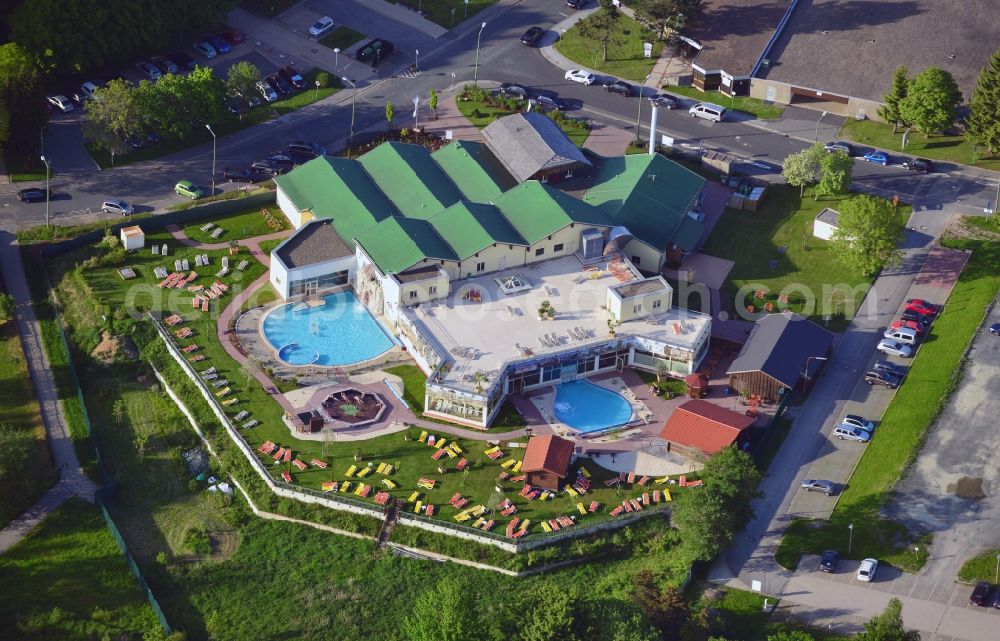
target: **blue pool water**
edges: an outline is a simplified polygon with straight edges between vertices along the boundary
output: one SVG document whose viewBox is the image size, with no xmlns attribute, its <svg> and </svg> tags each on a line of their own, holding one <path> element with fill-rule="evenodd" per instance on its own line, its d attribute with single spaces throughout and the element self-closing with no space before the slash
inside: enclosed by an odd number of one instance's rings
<svg viewBox="0 0 1000 641">
<path fill-rule="evenodd" d="M 268 312 L 263 322 L 263 333 L 268 342 L 278 351 L 279 358 L 290 365 L 303 365 L 312 364 L 328 366 L 346 365 L 375 357 L 391 348 L 393 342 L 355 296 L 353 292 L 346 291 L 324 296 L 325 305 L 293 311 L 294 303 L 280 306 Z"/>
<path fill-rule="evenodd" d="M 627 423 L 632 418 L 632 409 L 630 403 L 622 396 L 614 392 L 581 380 L 558 384 L 554 404 L 555 417 L 561 422 L 583 433 L 599 431 Z"/>
</svg>

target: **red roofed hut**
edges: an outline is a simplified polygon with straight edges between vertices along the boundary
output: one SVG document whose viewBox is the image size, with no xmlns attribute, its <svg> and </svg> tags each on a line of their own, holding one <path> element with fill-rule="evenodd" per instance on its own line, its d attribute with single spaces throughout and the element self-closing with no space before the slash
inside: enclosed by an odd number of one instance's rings
<svg viewBox="0 0 1000 641">
<path fill-rule="evenodd" d="M 662 430 L 660 436 L 671 444 L 710 455 L 714 454 L 736 443 L 741 444 L 746 442 L 748 428 L 754 424 L 757 419 L 727 409 L 703 400 L 696 399 L 687 401 L 676 408 Z"/>
<path fill-rule="evenodd" d="M 526 448 L 521 470 L 526 476 L 526 483 L 530 485 L 556 491 L 559 489 L 560 482 L 566 478 L 574 451 L 574 442 L 554 435 L 530 437 Z"/>
</svg>

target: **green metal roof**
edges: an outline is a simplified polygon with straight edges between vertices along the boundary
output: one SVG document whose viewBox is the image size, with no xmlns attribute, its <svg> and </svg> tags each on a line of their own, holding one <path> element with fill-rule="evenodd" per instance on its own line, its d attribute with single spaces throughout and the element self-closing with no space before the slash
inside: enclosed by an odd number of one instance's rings
<svg viewBox="0 0 1000 641">
<path fill-rule="evenodd" d="M 494 205 L 460 202 L 428 220 L 438 233 L 452 248 L 457 256 L 463 260 L 472 256 L 495 243 L 515 245 L 523 245 L 527 244 Z"/>
<path fill-rule="evenodd" d="M 396 208 L 383 194 L 356 161 L 328 156 L 321 156 L 302 165 L 286 175 L 277 176 L 274 180 L 298 210 L 310 210 L 317 219 L 329 219 L 342 239 L 353 249 L 355 237 L 384 219 L 398 214 Z"/>
<path fill-rule="evenodd" d="M 414 218 L 392 217 L 384 220 L 360 235 L 356 240 L 384 274 L 401 272 L 428 258 L 457 261 L 458 257 L 449 245 L 438 235 L 433 227 L 428 221 Z"/>
<path fill-rule="evenodd" d="M 451 179 L 461 192 L 465 200 L 480 202 L 492 200 L 517 183 L 490 151 L 485 144 L 473 141 L 455 141 L 433 153 L 432 158 Z"/>
<path fill-rule="evenodd" d="M 678 229 L 673 239 L 674 243 L 686 252 L 691 252 L 696 249 L 703 230 L 703 223 L 697 221 L 690 216 L 685 216 Z"/>
<path fill-rule="evenodd" d="M 382 144 L 360 157 L 359 161 L 371 178 L 405 217 L 427 219 L 459 201 L 462 196 L 449 177 L 434 161 L 428 151 L 422 146 L 391 141 Z"/>
<path fill-rule="evenodd" d="M 639 239 L 660 250 L 664 249 L 670 241 L 675 242 L 678 231 L 688 212 L 693 208 L 705 182 L 699 175 L 660 155 L 638 154 L 605 159 L 582 201 L 599 207 L 618 225 L 625 226 Z M 685 231 L 685 241 L 694 232 Z"/>
<path fill-rule="evenodd" d="M 605 213 L 593 206 L 537 181 L 526 181 L 509 190 L 496 199 L 494 203 L 510 224 L 530 245 L 535 243 L 572 223 L 590 224 L 610 227 L 614 225 Z"/>
</svg>

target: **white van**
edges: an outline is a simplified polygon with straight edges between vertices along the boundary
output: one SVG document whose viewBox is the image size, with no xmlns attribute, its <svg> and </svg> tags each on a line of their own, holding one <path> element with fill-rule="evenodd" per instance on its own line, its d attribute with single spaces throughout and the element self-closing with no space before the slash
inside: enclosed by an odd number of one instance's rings
<svg viewBox="0 0 1000 641">
<path fill-rule="evenodd" d="M 693 117 L 697 117 L 716 122 L 720 122 L 725 119 L 726 110 L 724 107 L 710 103 L 699 103 L 689 108 L 689 114 Z"/>
<path fill-rule="evenodd" d="M 917 335 L 914 330 L 906 327 L 900 327 L 895 329 L 889 328 L 884 333 L 884 338 L 893 340 L 907 345 L 914 346 L 917 341 Z"/>
</svg>

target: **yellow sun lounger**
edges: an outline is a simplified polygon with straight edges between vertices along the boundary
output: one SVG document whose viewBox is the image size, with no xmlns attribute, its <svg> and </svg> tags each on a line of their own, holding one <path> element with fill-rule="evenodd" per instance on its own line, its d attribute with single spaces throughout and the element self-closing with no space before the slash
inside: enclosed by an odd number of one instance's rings
<svg viewBox="0 0 1000 641">
<path fill-rule="evenodd" d="M 456 515 L 455 519 L 460 522 L 463 522 L 468 520 L 472 518 L 471 515 L 465 512 L 463 512 L 457 515 Z"/>
<path fill-rule="evenodd" d="M 421 510 L 423 504 L 422 501 L 418 500 L 415 504 L 413 512 L 419 514 Z"/>
<path fill-rule="evenodd" d="M 218 397 L 222 397 L 230 393 L 231 392 L 231 388 L 227 386 L 215 394 Z"/>
<path fill-rule="evenodd" d="M 512 473 L 516 474 L 520 472 L 522 465 L 523 461 L 519 460 L 515 463 L 515 464 L 511 470 Z"/>
<path fill-rule="evenodd" d="M 353 465 L 345 472 L 345 476 L 349 477 L 353 477 L 357 471 L 357 466 Z"/>
<path fill-rule="evenodd" d="M 542 521 L 540 525 L 541 525 L 542 530 L 545 532 L 551 532 L 552 530 L 548 523 L 544 521 Z"/>
<path fill-rule="evenodd" d="M 386 467 L 384 471 L 384 474 L 388 476 L 393 474 L 396 468 L 392 465 L 390 464 L 386 464 Z"/>
<path fill-rule="evenodd" d="M 355 489 L 354 494 L 360 496 L 364 489 L 365 485 L 363 484 L 358 484 L 357 488 Z"/>
<path fill-rule="evenodd" d="M 453 441 L 450 445 L 449 447 L 457 453 L 455 454 L 462 454 L 463 452 L 462 448 L 456 443 L 458 442 Z"/>
<path fill-rule="evenodd" d="M 421 495 L 422 494 L 418 491 L 414 491 L 410 496 L 408 499 L 408 502 L 413 502 L 417 500 L 418 500 Z"/>
<path fill-rule="evenodd" d="M 434 446 L 440 449 L 444 448 L 447 442 L 447 440 L 443 438 L 442 438 L 437 441 L 436 441 Z"/>
<path fill-rule="evenodd" d="M 418 439 L 419 442 L 423 443 L 426 439 L 428 435 L 427 431 L 422 431 Z"/>
<path fill-rule="evenodd" d="M 580 470 L 586 478 L 591 478 L 591 474 L 585 467 L 581 466 Z"/>
<path fill-rule="evenodd" d="M 482 505 L 478 505 L 470 509 L 470 513 L 474 516 L 479 516 L 483 514 L 487 511 L 486 507 Z"/>
<path fill-rule="evenodd" d="M 392 481 L 388 479 L 382 479 L 382 484 L 386 487 L 391 490 L 396 488 L 397 484 Z"/>
<path fill-rule="evenodd" d="M 665 489 L 663 491 L 663 501 L 666 502 L 671 502 L 672 500 L 671 494 L 670 494 L 669 490 Z"/>
<path fill-rule="evenodd" d="M 457 457 L 458 455 L 452 449 L 448 448 L 444 448 L 444 452 L 446 453 L 448 457 L 453 459 Z"/>
<path fill-rule="evenodd" d="M 345 493 L 349 492 L 352 484 L 350 481 L 345 481 L 340 487 L 340 493 Z"/>
<path fill-rule="evenodd" d="M 238 398 L 237 397 L 233 397 L 231 398 L 226 400 L 222 402 L 222 405 L 226 406 L 230 406 L 238 402 Z"/>
<path fill-rule="evenodd" d="M 587 515 L 588 513 L 583 503 L 582 502 L 578 502 L 577 504 L 577 508 L 579 512 L 583 515 Z"/>
<path fill-rule="evenodd" d="M 573 497 L 577 497 L 578 496 L 578 492 L 574 490 L 571 486 L 566 486 L 566 491 L 569 495 Z"/>
<path fill-rule="evenodd" d="M 541 493 L 539 500 L 544 501 L 548 499 L 551 495 L 552 494 L 548 491 L 546 490 Z"/>
<path fill-rule="evenodd" d="M 654 480 L 655 484 L 660 484 L 662 485 L 667 483 L 669 479 L 668 475 Z"/>
<path fill-rule="evenodd" d="M 500 450 L 499 446 L 494 446 L 484 451 L 484 454 L 489 455 L 494 453 Z"/>
<path fill-rule="evenodd" d="M 377 468 L 376 469 L 376 473 L 379 474 L 383 474 L 387 465 L 383 462 L 380 462 Z"/>
<path fill-rule="evenodd" d="M 480 517 L 475 520 L 471 527 L 478 528 L 484 523 L 485 523 L 485 519 L 481 517 Z"/>
<path fill-rule="evenodd" d="M 525 519 L 521 522 L 519 530 L 523 531 L 527 529 L 531 522 L 531 520 L 529 519 Z"/>
<path fill-rule="evenodd" d="M 501 468 L 507 469 L 509 468 L 515 464 L 515 460 L 513 459 L 509 459 L 505 461 L 501 464 Z"/>
<path fill-rule="evenodd" d="M 357 474 L 357 478 L 362 478 L 369 474 L 372 470 L 372 468 L 367 466 L 364 466 Z"/>
</svg>

